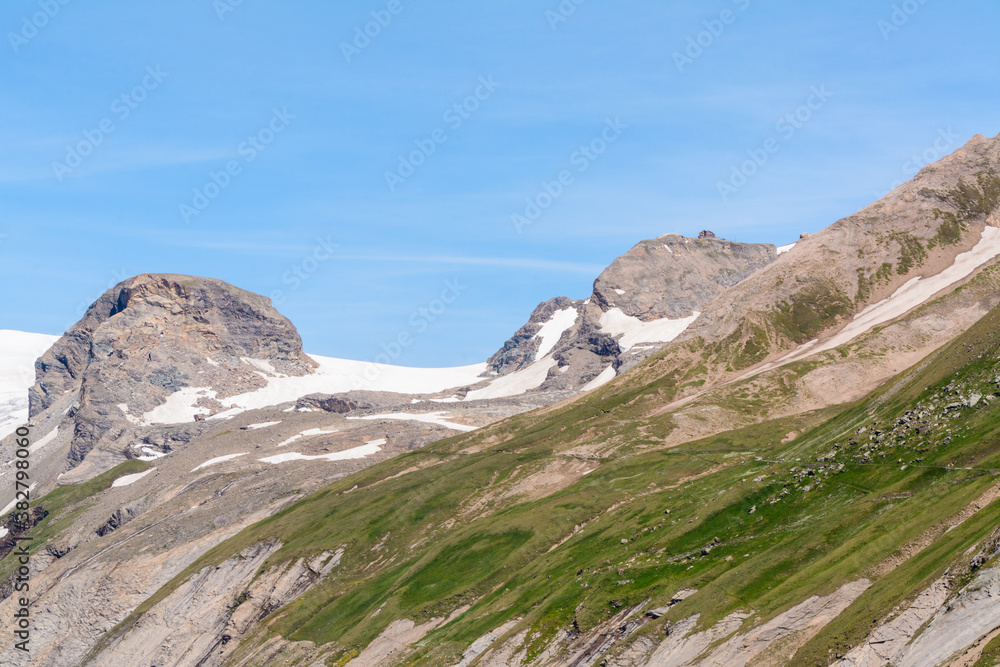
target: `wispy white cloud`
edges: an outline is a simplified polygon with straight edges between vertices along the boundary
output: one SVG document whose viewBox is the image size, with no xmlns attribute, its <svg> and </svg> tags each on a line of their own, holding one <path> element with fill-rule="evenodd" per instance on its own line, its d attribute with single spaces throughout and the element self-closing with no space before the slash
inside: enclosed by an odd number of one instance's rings
<svg viewBox="0 0 1000 667">
<path fill-rule="evenodd" d="M 156 146 L 147 146 L 118 150 L 108 149 L 85 159 L 83 164 L 68 174 L 64 178 L 68 179 L 106 173 L 113 173 L 151 169 L 197 163 L 222 161 L 234 157 L 236 152 L 232 149 L 212 148 L 180 148 Z M 39 166 L 36 153 L 32 158 L 30 166 L 26 160 L 20 164 L 0 164 L 0 183 L 16 183 L 47 180 L 58 181 L 52 164 L 65 161 L 66 149 L 62 148 L 51 152 L 51 162 L 46 166 Z"/>
<path fill-rule="evenodd" d="M 82 174 L 93 173 L 130 171 L 197 163 L 219 161 L 234 157 L 236 151 L 231 148 L 180 148 L 157 146 L 133 147 L 123 151 L 108 151 L 104 154 L 96 155 L 92 161 L 85 164 L 81 169 Z"/>
<path fill-rule="evenodd" d="M 492 257 L 461 255 L 426 255 L 354 252 L 337 252 L 334 258 L 339 261 L 391 264 L 413 264 L 447 266 L 474 266 L 525 269 L 596 276 L 607 267 L 597 263 L 576 262 L 519 257 Z M 178 235 L 165 232 L 144 231 L 133 234 L 168 246 L 204 250 L 213 250 L 248 253 L 264 256 L 276 257 L 299 256 L 313 252 L 322 239 L 310 240 L 303 243 L 280 243 L 280 234 L 257 235 L 257 240 L 230 238 L 219 235 Z M 336 238 L 327 237 L 324 244 L 338 245 Z M 125 235 L 129 230 L 122 230 Z"/>
<path fill-rule="evenodd" d="M 580 273 L 595 276 L 604 270 L 604 266 L 597 264 L 570 262 L 527 258 L 503 257 L 449 256 L 382 255 L 381 255 L 338 255 L 338 259 L 343 260 L 379 263 L 409 263 L 436 264 L 444 266 L 458 265 L 529 269 L 561 273 Z"/>
</svg>

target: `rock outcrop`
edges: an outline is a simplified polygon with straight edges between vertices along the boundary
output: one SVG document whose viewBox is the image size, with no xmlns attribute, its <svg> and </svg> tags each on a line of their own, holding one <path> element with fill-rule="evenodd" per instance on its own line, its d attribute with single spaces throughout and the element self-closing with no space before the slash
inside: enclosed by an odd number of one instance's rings
<svg viewBox="0 0 1000 667">
<path fill-rule="evenodd" d="M 658 238 L 641 242 L 624 255 L 616 259 L 595 281 L 593 299 L 604 313 L 616 307 L 626 314 L 644 321 L 685 318 L 703 310 L 707 304 L 726 290 L 777 259 L 776 247 L 770 244 L 744 244 L 708 236 L 691 240 L 678 234 L 669 234 Z"/>
<path fill-rule="evenodd" d="M 543 391 L 572 391 L 587 387 L 603 373 L 602 380 L 610 380 L 615 374 L 645 358 L 683 330 L 706 305 L 728 289 L 777 259 L 776 246 L 769 244 L 744 244 L 706 236 L 696 239 L 686 238 L 678 234 L 669 234 L 641 242 L 611 264 L 595 281 L 592 296 L 584 301 L 560 297 L 539 304 L 526 323 L 488 361 L 489 372 L 494 375 L 506 375 L 520 371 L 550 354 L 554 361 L 539 389 Z"/>
<path fill-rule="evenodd" d="M 75 466 L 99 446 L 121 449 L 130 432 L 158 421 L 153 409 L 163 405 L 172 394 L 184 390 L 204 389 L 204 397 L 199 401 L 206 415 L 224 408 L 224 399 L 266 385 L 262 375 L 305 375 L 315 363 L 302 352 L 301 340 L 293 325 L 274 309 L 269 299 L 212 279 L 173 275 L 143 274 L 120 283 L 97 300 L 80 320 L 36 362 L 36 383 L 29 391 L 30 415 L 34 420 L 51 407 L 68 411 L 60 430 L 73 433 L 69 457 Z"/>
</svg>

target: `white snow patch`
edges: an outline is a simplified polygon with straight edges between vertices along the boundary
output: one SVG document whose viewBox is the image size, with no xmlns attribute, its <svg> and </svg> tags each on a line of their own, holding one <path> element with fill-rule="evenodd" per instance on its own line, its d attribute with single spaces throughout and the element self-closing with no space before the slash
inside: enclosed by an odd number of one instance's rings
<svg viewBox="0 0 1000 667">
<path fill-rule="evenodd" d="M 313 393 L 335 394 L 356 390 L 387 391 L 414 394 L 435 394 L 450 388 L 465 386 L 482 381 L 478 376 L 486 370 L 486 363 L 469 366 L 448 368 L 413 368 L 347 360 L 310 355 L 319 365 L 314 372 L 301 377 L 282 377 L 268 378 L 266 387 L 244 394 L 228 398 L 227 402 L 240 407 L 226 411 L 218 416 L 231 416 L 247 410 L 252 410 L 294 401 L 302 396 Z"/>
<path fill-rule="evenodd" d="M 663 247 L 671 254 L 673 254 L 673 252 L 671 248 L 668 245 L 664 244 Z"/>
<path fill-rule="evenodd" d="M 271 422 L 257 423 L 248 425 L 247 428 L 255 430 L 265 428 L 283 423 L 279 421 L 273 421 Z"/>
<path fill-rule="evenodd" d="M 195 472 L 203 468 L 216 464 L 235 459 L 247 455 L 247 453 L 234 454 L 221 456 L 211 459 L 201 464 L 192 470 L 191 472 Z"/>
<path fill-rule="evenodd" d="M 430 399 L 431 402 L 442 403 L 454 403 L 461 402 L 461 399 L 456 396 L 452 396 L 442 399 Z M 413 402 L 418 403 L 422 401 L 420 401 L 416 400 Z"/>
<path fill-rule="evenodd" d="M 319 366 L 314 372 L 301 377 L 292 377 L 278 374 L 274 377 L 267 377 L 260 373 L 267 383 L 265 387 L 226 399 L 229 404 L 237 406 L 213 416 L 209 419 L 228 419 L 245 411 L 267 407 L 289 402 L 311 393 L 335 394 L 355 390 L 387 391 L 415 394 L 433 394 L 451 388 L 474 384 L 482 380 L 478 376 L 486 370 L 486 363 L 469 366 L 448 368 L 413 368 L 331 358 L 311 355 Z M 201 397 L 217 398 L 215 391 L 206 387 L 187 387 L 170 395 L 165 403 L 143 415 L 142 424 L 161 423 L 168 424 L 190 422 L 199 414 L 208 416 L 210 410 L 192 405 Z M 243 359 L 258 368 L 273 368 L 267 360 Z M 305 407 L 302 411 L 313 411 Z"/>
<path fill-rule="evenodd" d="M 112 483 L 112 488 L 124 487 L 134 483 L 156 470 L 156 468 L 151 468 L 143 472 L 124 476 L 117 479 Z"/>
<path fill-rule="evenodd" d="M 629 316 L 617 308 L 613 308 L 603 314 L 600 319 L 601 330 L 611 335 L 622 335 L 618 345 L 626 352 L 638 343 L 668 343 L 678 336 L 700 316 L 700 312 L 695 312 L 691 317 L 675 319 L 665 318 L 644 322 L 635 317 Z"/>
<path fill-rule="evenodd" d="M 158 452 L 146 446 L 142 446 L 140 449 L 146 456 L 136 457 L 140 460 L 145 461 L 154 461 L 160 458 L 167 456 L 167 454 L 165 453 Z"/>
<path fill-rule="evenodd" d="M 29 447 L 29 452 L 34 453 L 51 442 L 57 437 L 59 428 L 57 427 Z"/>
<path fill-rule="evenodd" d="M 585 385 L 582 389 L 582 391 L 589 391 L 600 387 L 614 379 L 617 374 L 613 366 L 609 366 L 597 376 Z"/>
<path fill-rule="evenodd" d="M 623 295 L 626 293 L 625 290 L 618 289 L 614 289 L 615 292 L 619 295 Z"/>
<path fill-rule="evenodd" d="M 777 247 L 777 254 L 780 255 L 785 253 L 789 251 L 794 247 L 795 247 L 796 243 L 792 243 L 786 245 Z"/>
<path fill-rule="evenodd" d="M 1 538 L 5 537 L 8 533 L 9 532 L 7 528 L 5 527 L 0 526 L 0 538 Z"/>
<path fill-rule="evenodd" d="M 214 367 L 216 367 L 220 366 L 220 364 L 212 359 L 207 357 L 206 356 L 206 360 L 208 364 Z"/>
<path fill-rule="evenodd" d="M 927 301 L 939 292 L 964 279 L 985 263 L 1000 255 L 1000 229 L 987 225 L 978 244 L 969 251 L 958 255 L 952 265 L 940 273 L 928 278 L 916 277 L 907 282 L 888 298 L 868 307 L 861 312 L 836 335 L 818 346 L 816 341 L 811 341 L 780 360 L 778 364 L 784 364 L 807 355 L 825 351 L 841 346 L 877 326 L 901 316 Z"/>
<path fill-rule="evenodd" d="M 296 441 L 303 438 L 321 435 L 333 434 L 338 432 L 338 429 L 329 430 L 329 431 L 317 428 L 304 431 L 289 438 L 276 446 L 279 447 L 283 447 Z"/>
<path fill-rule="evenodd" d="M 536 354 L 536 359 L 542 359 L 552 351 L 565 331 L 575 324 L 579 314 L 575 307 L 556 311 L 548 321 L 544 324 L 536 335 L 539 340 L 539 348 Z"/>
<path fill-rule="evenodd" d="M 270 361 L 262 359 L 257 359 L 246 357 L 241 357 L 241 361 L 255 368 L 259 372 L 257 373 L 268 379 L 275 377 L 279 378 L 288 377 L 284 374 L 277 372 L 273 365 Z"/>
<path fill-rule="evenodd" d="M 558 363 L 550 356 L 533 363 L 527 367 L 509 375 L 503 376 L 491 382 L 487 387 L 469 392 L 466 397 L 465 401 L 507 397 L 523 394 L 542 385 L 547 377 L 549 370 Z"/>
<path fill-rule="evenodd" d="M 16 428 L 28 420 L 28 408 L 27 391 L 35 382 L 34 362 L 58 340 L 60 336 L 54 336 L 7 330 L 0 330 L 0 440 L 14 432 Z"/>
<path fill-rule="evenodd" d="M 143 424 L 153 424 L 157 423 L 168 424 L 191 422 L 196 415 L 207 415 L 211 412 L 207 407 L 195 407 L 194 403 L 202 397 L 216 398 L 216 391 L 208 387 L 185 387 L 169 395 L 165 402 L 144 414 L 141 419 Z"/>
<path fill-rule="evenodd" d="M 279 464 L 284 462 L 301 460 L 308 461 L 320 460 L 333 461 L 361 459 L 379 452 L 382 445 L 386 444 L 386 440 L 380 439 L 381 440 L 370 441 L 364 445 L 343 451 L 324 455 L 310 456 L 295 452 L 288 453 L 260 459 L 259 460 L 266 463 Z"/>
<path fill-rule="evenodd" d="M 381 420 L 385 419 L 394 420 L 398 420 L 417 421 L 441 426 L 460 431 L 467 432 L 475 430 L 478 427 L 455 423 L 448 421 L 450 414 L 443 412 L 435 412 L 433 413 L 395 413 L 361 417 L 346 417 L 350 420 Z"/>
</svg>

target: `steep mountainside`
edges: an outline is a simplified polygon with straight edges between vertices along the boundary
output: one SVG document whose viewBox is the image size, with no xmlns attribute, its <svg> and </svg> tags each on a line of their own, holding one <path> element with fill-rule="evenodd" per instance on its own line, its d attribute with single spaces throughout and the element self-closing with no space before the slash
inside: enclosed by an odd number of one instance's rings
<svg viewBox="0 0 1000 667">
<path fill-rule="evenodd" d="M 427 372 L 305 356 L 293 327 L 263 299 L 209 279 L 143 275 L 113 289 L 39 361 L 32 396 L 32 456 L 39 483 L 32 519 L 33 655 L 1 655 L 11 665 L 387 665 L 482 666 L 797 665 L 995 665 L 998 660 L 1000 515 L 1000 226 L 1000 138 L 978 138 L 870 207 L 784 249 L 670 235 L 641 243 L 598 278 L 591 299 L 547 301 L 487 365 Z M 0 532 L 0 632 L 11 631 L 14 526 L 9 505 Z M 13 476 L 9 454 L 0 468 L 0 484 Z"/>
<path fill-rule="evenodd" d="M 710 305 L 682 339 L 720 344 L 708 350 L 714 366 L 740 371 L 818 340 L 807 352 L 813 353 L 825 345 L 839 345 L 871 327 L 890 321 L 970 275 L 976 268 L 1000 255 L 995 214 L 1000 197 L 1000 139 L 977 136 L 959 151 L 924 169 L 913 179 L 874 204 L 797 243 L 780 261 L 753 275 Z"/>
<path fill-rule="evenodd" d="M 426 447 L 339 482 L 240 534 L 209 553 L 153 596 L 103 640 L 91 664 L 125 664 L 132 655 L 159 665 L 189 654 L 210 664 L 493 665 L 744 665 L 753 664 L 934 665 L 995 650 L 990 635 L 1000 622 L 996 605 L 1000 514 L 1000 315 L 999 308 L 950 345 L 856 404 L 773 421 L 661 451 L 627 457 L 585 459 L 556 454 L 560 444 L 582 437 L 602 438 L 628 426 L 652 440 L 665 421 L 643 419 L 602 389 L 559 411 L 519 416 L 504 424 L 508 437 L 489 428 Z M 338 555 L 336 568 L 289 606 L 259 606 L 284 572 L 297 577 L 297 563 Z M 234 572 L 233 584 L 219 589 L 212 572 Z M 186 620 L 196 613 L 206 617 L 199 635 Z M 263 621 L 255 626 L 245 621 L 244 606 Z M 654 384 L 632 387 L 638 395 L 657 390 Z"/>
<path fill-rule="evenodd" d="M 643 241 L 615 261 L 596 279 L 592 296 L 584 301 L 559 297 L 539 305 L 526 323 L 488 361 L 489 370 L 496 375 L 518 374 L 539 376 L 539 390 L 592 389 L 602 385 L 675 338 L 690 325 L 709 302 L 777 258 L 776 247 L 769 244 L 743 244 L 715 238 L 689 239 L 673 233 L 655 239 Z"/>
</svg>

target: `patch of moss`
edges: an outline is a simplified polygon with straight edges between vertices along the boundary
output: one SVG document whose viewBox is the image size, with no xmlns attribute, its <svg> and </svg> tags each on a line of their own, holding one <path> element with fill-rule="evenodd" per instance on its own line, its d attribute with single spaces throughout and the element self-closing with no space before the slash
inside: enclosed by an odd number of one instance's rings
<svg viewBox="0 0 1000 667">
<path fill-rule="evenodd" d="M 763 327 L 750 324 L 745 322 L 743 326 L 718 343 L 713 348 L 716 354 L 727 362 L 727 370 L 742 370 L 750 367 L 764 360 L 770 352 L 770 342 L 766 331 Z"/>
<path fill-rule="evenodd" d="M 888 284 L 891 280 L 893 267 L 892 263 L 884 262 L 875 273 L 875 281 L 879 284 Z"/>
<path fill-rule="evenodd" d="M 980 658 L 974 663 L 973 667 L 995 667 L 1000 664 L 1000 635 L 992 639 L 984 648 Z"/>
<path fill-rule="evenodd" d="M 892 235 L 893 240 L 899 244 L 900 250 L 899 262 L 896 270 L 898 275 L 906 275 L 910 270 L 923 264 L 927 257 L 927 253 L 919 239 L 906 232 L 898 232 Z"/>
<path fill-rule="evenodd" d="M 854 305 L 850 298 L 838 290 L 824 283 L 815 283 L 805 289 L 800 291 L 788 300 L 778 304 L 777 310 L 772 313 L 773 320 L 777 330 L 794 342 L 802 344 L 814 338 L 817 333 L 830 326 L 840 317 L 850 312 Z"/>
<path fill-rule="evenodd" d="M 860 303 L 867 300 L 871 293 L 871 284 L 863 268 L 857 268 L 858 283 L 858 287 L 855 298 L 855 301 Z"/>
<path fill-rule="evenodd" d="M 962 233 L 967 230 L 966 226 L 954 213 L 943 211 L 936 207 L 933 211 L 935 220 L 941 219 L 942 221 L 935 236 L 929 242 L 929 247 L 933 249 L 938 244 L 943 246 L 956 244 L 961 241 Z"/>
<path fill-rule="evenodd" d="M 926 197 L 932 197 L 949 204 L 955 209 L 955 213 L 934 208 L 934 218 L 943 220 L 936 235 L 931 241 L 931 247 L 937 244 L 946 245 L 957 243 L 961 240 L 961 233 L 967 230 L 964 223 L 969 220 L 984 218 L 994 212 L 1000 205 L 1000 177 L 993 168 L 976 174 L 976 182 L 972 183 L 961 178 L 955 187 L 945 191 L 922 189 L 921 194 Z"/>
<path fill-rule="evenodd" d="M 995 210 L 1000 204 L 1000 178 L 994 170 L 990 170 L 976 174 L 977 184 L 972 184 L 961 178 L 956 187 L 948 192 L 949 198 L 958 210 L 960 218 L 964 220 L 987 216 Z"/>
</svg>

